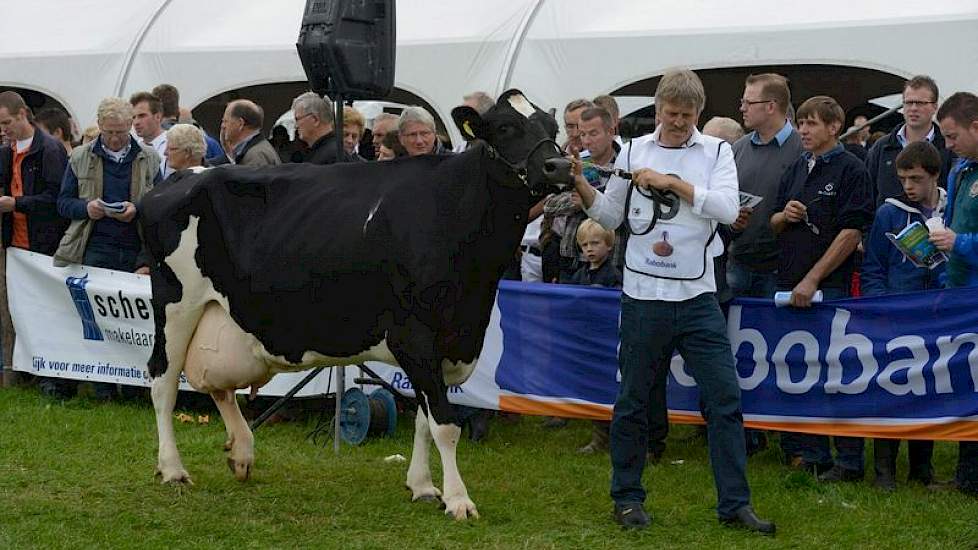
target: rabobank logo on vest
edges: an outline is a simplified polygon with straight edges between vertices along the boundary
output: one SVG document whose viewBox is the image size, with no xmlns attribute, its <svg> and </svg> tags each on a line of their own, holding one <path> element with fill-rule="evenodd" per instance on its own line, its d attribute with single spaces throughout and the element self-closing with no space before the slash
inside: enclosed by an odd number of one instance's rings
<svg viewBox="0 0 978 550">
<path fill-rule="evenodd" d="M 89 286 L 89 273 L 82 276 L 69 276 L 64 280 L 81 321 L 83 336 L 85 340 L 113 342 L 130 346 L 152 348 L 155 335 L 147 323 L 152 324 L 152 312 L 149 299 L 142 296 L 133 296 L 128 292 L 118 288 L 102 293 L 98 287 L 93 288 Z"/>
</svg>

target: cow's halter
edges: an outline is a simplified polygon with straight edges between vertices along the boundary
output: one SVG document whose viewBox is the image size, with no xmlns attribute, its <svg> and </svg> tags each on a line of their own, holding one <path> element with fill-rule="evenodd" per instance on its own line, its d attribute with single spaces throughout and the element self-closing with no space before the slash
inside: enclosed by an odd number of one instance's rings
<svg viewBox="0 0 978 550">
<path fill-rule="evenodd" d="M 527 166 L 530 159 L 540 147 L 548 143 L 553 145 L 559 155 L 560 147 L 552 138 L 543 138 L 536 143 L 530 150 L 524 159 L 517 163 L 513 163 L 504 157 L 488 142 L 484 142 L 490 159 L 499 160 L 517 176 L 524 185 L 529 186 L 527 179 Z"/>
</svg>

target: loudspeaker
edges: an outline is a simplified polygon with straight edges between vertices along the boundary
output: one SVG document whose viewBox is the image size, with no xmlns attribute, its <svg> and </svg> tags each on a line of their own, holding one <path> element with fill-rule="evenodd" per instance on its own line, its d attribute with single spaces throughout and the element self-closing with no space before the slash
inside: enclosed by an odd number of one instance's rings
<svg viewBox="0 0 978 550">
<path fill-rule="evenodd" d="M 367 99 L 382 99 L 390 95 L 394 82 L 395 52 L 396 41 L 395 28 L 395 0 L 307 0 L 297 44 L 297 48 L 302 65 L 313 90 L 320 94 L 341 95 L 346 98 Z"/>
</svg>

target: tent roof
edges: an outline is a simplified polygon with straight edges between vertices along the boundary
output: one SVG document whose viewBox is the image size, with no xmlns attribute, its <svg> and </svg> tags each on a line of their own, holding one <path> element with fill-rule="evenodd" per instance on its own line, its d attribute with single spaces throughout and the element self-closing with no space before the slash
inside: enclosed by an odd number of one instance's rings
<svg viewBox="0 0 978 550">
<path fill-rule="evenodd" d="M 696 69 L 798 64 L 840 65 L 873 69 L 903 77 L 921 73 L 933 76 L 944 91 L 978 90 L 978 0 L 861 0 L 823 0 L 815 10 L 808 0 L 756 0 L 731 3 L 721 0 L 692 0 L 681 3 L 641 0 L 616 0 L 595 11 L 593 0 L 455 0 L 448 2 L 397 0 L 398 49 L 395 85 L 428 101 L 444 121 L 465 93 L 480 89 L 496 95 L 509 87 L 521 87 L 539 106 L 559 108 L 573 98 L 611 92 L 635 82 L 660 75 L 667 67 L 681 65 Z M 119 4 L 96 0 L 37 0 L 12 4 L 4 9 L 7 21 L 38 21 L 38 14 L 45 14 L 43 25 L 11 25 L 0 47 L 0 84 L 39 90 L 59 100 L 81 124 L 93 121 L 97 102 L 107 95 L 126 95 L 166 81 L 179 87 L 184 105 L 192 106 L 222 92 L 256 84 L 306 80 L 294 48 L 305 0 L 281 0 L 272 4 L 239 0 L 128 0 Z"/>
</svg>

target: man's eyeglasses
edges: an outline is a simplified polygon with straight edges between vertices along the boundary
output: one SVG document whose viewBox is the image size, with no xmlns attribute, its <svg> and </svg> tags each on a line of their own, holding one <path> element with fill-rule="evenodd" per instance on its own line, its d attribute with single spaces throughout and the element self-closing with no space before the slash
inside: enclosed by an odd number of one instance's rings
<svg viewBox="0 0 978 550">
<path fill-rule="evenodd" d="M 300 116 L 295 117 L 295 122 L 298 122 L 303 119 L 307 117 L 312 116 L 315 114 L 313 113 L 307 113 Z"/>
<path fill-rule="evenodd" d="M 749 106 L 757 104 L 773 102 L 775 100 L 753 100 L 741 99 L 739 103 L 741 107 Z"/>
<path fill-rule="evenodd" d="M 936 101 L 912 100 L 907 100 L 902 103 L 906 107 L 922 107 L 926 105 L 932 104 L 936 104 Z"/>
</svg>

